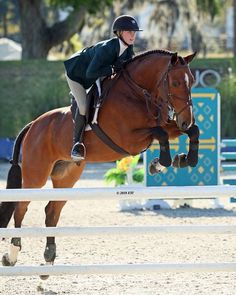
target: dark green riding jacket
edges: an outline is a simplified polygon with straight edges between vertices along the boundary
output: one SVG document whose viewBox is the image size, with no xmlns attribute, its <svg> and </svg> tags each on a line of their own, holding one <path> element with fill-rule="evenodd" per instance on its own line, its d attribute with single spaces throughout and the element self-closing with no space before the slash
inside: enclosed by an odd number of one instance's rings
<svg viewBox="0 0 236 295">
<path fill-rule="evenodd" d="M 119 39 L 115 37 L 111 39 L 99 42 L 94 46 L 88 47 L 72 56 L 72 57 L 64 62 L 67 74 L 70 79 L 79 83 L 86 89 L 92 86 L 92 85 L 99 77 L 108 76 L 112 75 L 112 66 L 118 62 L 122 62 L 126 61 L 131 58 L 134 54 L 133 49 L 133 45 L 128 46 L 119 57 L 120 47 Z"/>
</svg>

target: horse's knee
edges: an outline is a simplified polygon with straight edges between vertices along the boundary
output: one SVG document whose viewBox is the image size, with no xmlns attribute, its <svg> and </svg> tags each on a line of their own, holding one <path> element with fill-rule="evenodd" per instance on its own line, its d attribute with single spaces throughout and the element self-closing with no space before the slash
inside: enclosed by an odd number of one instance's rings
<svg viewBox="0 0 236 295">
<path fill-rule="evenodd" d="M 184 132 L 187 134 L 191 141 L 193 141 L 198 140 L 200 133 L 199 128 L 198 126 L 194 124 L 195 125 L 193 125 L 187 130 Z"/>
<path fill-rule="evenodd" d="M 152 132 L 155 139 L 156 138 L 159 142 L 160 144 L 163 143 L 164 143 L 168 142 L 169 138 L 169 136 L 167 132 L 160 126 L 156 126 L 158 127 L 153 128 Z"/>
<path fill-rule="evenodd" d="M 46 262 L 54 262 L 56 255 L 56 244 L 54 243 L 52 244 L 47 244 L 44 252 L 44 258 Z"/>
</svg>

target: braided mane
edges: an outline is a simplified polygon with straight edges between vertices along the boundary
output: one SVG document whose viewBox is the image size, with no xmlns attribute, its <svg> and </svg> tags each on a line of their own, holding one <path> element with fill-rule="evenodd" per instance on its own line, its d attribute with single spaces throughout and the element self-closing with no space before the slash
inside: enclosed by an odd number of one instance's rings
<svg viewBox="0 0 236 295">
<path fill-rule="evenodd" d="M 167 55 L 171 56 L 175 54 L 176 53 L 166 50 L 148 50 L 150 51 L 146 51 L 139 54 L 128 60 L 123 64 L 126 65 L 140 58 L 153 54 Z"/>
</svg>

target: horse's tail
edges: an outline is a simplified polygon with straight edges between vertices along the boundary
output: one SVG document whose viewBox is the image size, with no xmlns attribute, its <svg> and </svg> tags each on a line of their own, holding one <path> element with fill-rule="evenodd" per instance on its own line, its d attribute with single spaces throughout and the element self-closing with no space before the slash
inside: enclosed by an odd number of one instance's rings
<svg viewBox="0 0 236 295">
<path fill-rule="evenodd" d="M 25 126 L 18 135 L 15 141 L 13 149 L 12 159 L 10 162 L 12 165 L 8 173 L 7 181 L 7 185 L 6 188 L 8 189 L 12 189 L 21 188 L 22 186 L 22 179 L 21 168 L 19 164 L 18 165 L 19 161 L 20 153 L 21 143 L 25 135 L 28 131 L 32 124 L 32 122 L 31 122 Z M 7 227 L 8 224 L 15 209 L 16 203 L 17 202 L 4 202 L 0 203 L 0 227 Z"/>
</svg>

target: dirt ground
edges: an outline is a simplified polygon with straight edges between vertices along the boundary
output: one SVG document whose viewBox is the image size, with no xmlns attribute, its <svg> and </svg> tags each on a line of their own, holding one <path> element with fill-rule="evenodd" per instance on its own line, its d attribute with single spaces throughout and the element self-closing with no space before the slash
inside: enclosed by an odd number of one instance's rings
<svg viewBox="0 0 236 295">
<path fill-rule="evenodd" d="M 69 238 L 67 237 L 57 238 L 57 256 L 54 264 L 116 264 L 139 263 L 167 263 L 236 262 L 236 235 L 196 234 L 177 234 L 163 235 L 159 234 L 119 235 L 89 236 Z M 236 295 L 236 272 L 229 273 L 223 272 L 209 273 L 166 273 L 134 275 L 82 275 L 52 276 L 46 281 L 41 281 L 38 276 L 26 277 L 0 277 L 0 294 L 16 295 L 39 294 L 51 295 L 58 294 L 99 294 L 103 295 L 108 294 L 191 295 L 211 294 L 218 295 Z M 183 208 L 169 210 L 120 212 L 116 201 L 69 201 L 64 208 L 58 226 L 85 226 L 152 225 L 183 225 L 204 224 L 208 225 L 215 224 L 236 224 L 236 209 L 232 207 L 223 209 Z M 45 244 L 45 238 L 22 238 L 22 246 L 17 265 L 38 265 L 43 262 L 43 255 Z M 112 164 L 88 165 L 81 180 L 76 186 L 81 187 L 92 187 L 105 186 L 103 179 L 104 173 Z M 44 226 L 44 209 L 46 202 L 31 202 L 22 226 Z M 0 164 L 0 188 L 4 188 L 8 165 Z M 0 242 L 1 255 L 8 251 L 10 239 Z"/>
</svg>

